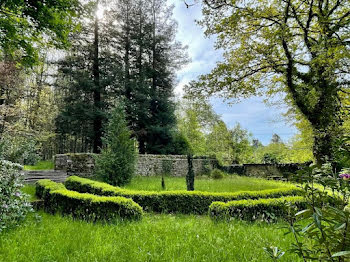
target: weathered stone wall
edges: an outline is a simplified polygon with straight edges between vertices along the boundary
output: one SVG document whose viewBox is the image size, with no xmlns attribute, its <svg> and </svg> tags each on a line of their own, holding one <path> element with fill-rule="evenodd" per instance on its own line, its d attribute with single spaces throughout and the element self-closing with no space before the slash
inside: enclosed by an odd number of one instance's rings
<svg viewBox="0 0 350 262">
<path fill-rule="evenodd" d="M 311 163 L 300 163 L 278 164 L 252 164 L 234 165 L 230 166 L 220 167 L 223 171 L 230 173 L 236 173 L 242 175 L 255 177 L 268 178 L 279 178 L 277 177 L 288 179 L 290 175 L 295 174 L 299 170 L 311 164 Z"/>
<path fill-rule="evenodd" d="M 153 176 L 163 174 L 167 174 L 173 176 L 186 176 L 188 168 L 187 156 L 183 155 L 139 155 L 136 168 L 136 174 L 143 176 Z M 94 154 L 61 154 L 55 156 L 55 170 L 66 170 L 68 175 L 76 175 L 84 177 L 88 177 L 93 175 L 95 161 L 94 160 Z M 196 175 L 204 174 L 208 173 L 217 166 L 217 160 L 204 157 L 195 157 L 193 160 L 194 171 Z"/>
<path fill-rule="evenodd" d="M 75 175 L 83 177 L 91 177 L 93 174 L 95 162 L 94 154 L 86 153 L 81 153 L 76 154 L 62 154 L 56 155 L 54 160 L 55 164 L 55 170 L 62 170 L 66 171 L 68 175 Z"/>
<path fill-rule="evenodd" d="M 195 157 L 193 160 L 193 164 L 195 175 L 208 174 L 213 169 L 217 167 L 228 173 L 235 173 L 241 175 L 265 178 L 288 178 L 289 175 L 295 173 L 300 169 L 311 163 L 297 164 L 250 164 L 226 166 L 226 167 L 219 166 L 217 160 L 204 157 Z M 166 174 L 173 176 L 186 176 L 188 169 L 187 155 L 139 155 L 136 167 L 136 174 L 143 176 L 152 176 Z M 55 169 L 67 171 L 67 175 L 76 175 L 84 177 L 88 177 L 93 175 L 95 162 L 94 158 L 95 154 L 82 153 L 84 154 L 61 154 L 55 156 Z"/>
</svg>

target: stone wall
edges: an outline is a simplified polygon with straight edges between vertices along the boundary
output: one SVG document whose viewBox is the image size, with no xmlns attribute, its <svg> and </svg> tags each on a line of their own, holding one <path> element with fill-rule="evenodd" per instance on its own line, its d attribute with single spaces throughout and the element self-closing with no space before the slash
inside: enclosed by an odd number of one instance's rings
<svg viewBox="0 0 350 262">
<path fill-rule="evenodd" d="M 193 164 L 195 175 L 208 174 L 213 169 L 217 167 L 228 173 L 249 176 L 265 178 L 284 178 L 288 179 L 288 175 L 295 173 L 300 169 L 311 163 L 293 164 L 251 164 L 224 166 L 219 166 L 217 160 L 204 157 L 195 157 L 193 160 Z M 149 155 L 139 155 L 136 167 L 136 174 L 143 176 L 152 176 L 164 174 L 172 176 L 186 176 L 188 169 L 187 155 Z M 67 171 L 67 175 L 76 175 L 84 177 L 88 177 L 93 175 L 95 162 L 94 158 L 95 154 L 82 153 L 84 154 L 61 154 L 55 156 L 55 169 Z"/>
<path fill-rule="evenodd" d="M 173 176 L 186 176 L 188 168 L 187 156 L 183 155 L 151 155 L 139 155 L 136 167 L 136 174 L 143 176 L 153 176 L 163 174 L 167 174 Z M 94 160 L 94 154 L 87 154 L 61 154 L 55 156 L 55 170 L 66 170 L 68 175 L 76 175 L 84 177 L 88 177 L 93 175 L 95 161 Z M 204 157 L 195 157 L 193 160 L 194 173 L 197 175 L 209 173 L 213 168 L 217 167 L 217 160 Z"/>
<path fill-rule="evenodd" d="M 282 178 L 289 179 L 290 175 L 295 174 L 299 170 L 311 164 L 311 162 L 307 163 L 299 163 L 277 164 L 250 164 L 236 165 L 221 167 L 219 168 L 228 173 L 236 173 L 242 175 L 255 177 L 268 178 Z"/>
</svg>

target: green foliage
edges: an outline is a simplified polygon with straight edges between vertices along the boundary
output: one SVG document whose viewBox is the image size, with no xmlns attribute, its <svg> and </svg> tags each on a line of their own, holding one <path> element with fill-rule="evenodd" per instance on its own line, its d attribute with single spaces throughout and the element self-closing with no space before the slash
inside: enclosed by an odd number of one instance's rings
<svg viewBox="0 0 350 262">
<path fill-rule="evenodd" d="M 281 162 L 280 160 L 279 162 L 277 157 L 279 157 L 275 155 L 270 153 L 265 153 L 262 158 L 262 163 L 267 164 L 276 164 L 280 162 Z"/>
<path fill-rule="evenodd" d="M 292 196 L 286 197 L 265 199 L 245 200 L 231 201 L 226 203 L 222 202 L 214 202 L 210 205 L 209 210 L 209 214 L 211 218 L 216 220 L 236 218 L 251 221 L 257 220 L 272 221 L 276 220 L 278 218 L 286 218 L 290 216 L 289 205 L 291 204 L 296 205 L 300 208 L 305 207 L 305 201 L 303 197 L 299 196 Z"/>
<path fill-rule="evenodd" d="M 211 172 L 210 177 L 214 179 L 222 179 L 224 178 L 224 174 L 221 170 L 217 169 L 213 169 Z"/>
<path fill-rule="evenodd" d="M 107 132 L 103 140 L 105 145 L 105 146 L 102 150 L 101 154 L 96 156 L 95 173 L 96 175 L 106 182 L 113 185 L 123 185 L 129 182 L 134 174 L 137 154 L 134 140 L 131 139 L 131 133 L 127 126 L 122 105 L 118 105 L 113 111 L 112 109 L 110 121 L 108 125 Z"/>
<path fill-rule="evenodd" d="M 178 131 L 176 131 L 172 133 L 172 141 L 169 146 L 167 150 L 168 150 L 168 154 L 175 155 L 187 155 L 190 151 L 190 144 L 186 137 L 180 132 Z"/>
<path fill-rule="evenodd" d="M 322 163 L 325 158 L 333 159 L 333 146 L 341 125 L 341 111 L 347 107 L 340 99 L 340 93 L 348 93 L 349 63 L 350 54 L 348 44 L 350 20 L 346 1 L 328 1 L 318 0 L 307 2 L 298 0 L 286 1 L 245 1 L 239 0 L 234 2 L 228 1 L 204 1 L 203 16 L 201 23 L 205 29 L 207 35 L 217 35 L 217 47 L 225 50 L 224 61 L 220 62 L 210 73 L 201 77 L 198 83 L 192 85 L 191 90 L 193 96 L 209 96 L 216 94 L 229 98 L 240 99 L 251 96 L 264 94 L 268 97 L 277 93 L 287 94 L 284 99 L 291 108 L 301 113 L 311 125 L 313 129 L 314 155 L 317 162 Z"/>
<path fill-rule="evenodd" d="M 196 98 L 187 95 L 189 98 L 181 100 L 178 106 L 178 112 L 177 116 L 178 122 L 178 130 L 187 139 L 192 154 L 199 155 L 212 155 L 216 157 L 220 163 L 224 164 L 241 163 L 246 163 L 251 161 L 253 152 L 251 144 L 251 136 L 248 131 L 244 129 L 237 123 L 233 129 L 229 129 L 226 125 L 214 111 L 211 105 L 207 100 L 196 97 Z"/>
<path fill-rule="evenodd" d="M 23 1 L 7 0 L 1 2 L 0 9 L 0 30 L 2 33 L 0 36 L 0 52 L 5 55 L 15 57 L 20 56 L 21 62 L 25 65 L 31 65 L 37 62 L 38 52 L 44 44 L 48 46 L 53 45 L 60 48 L 68 46 L 68 34 L 75 29 L 75 25 L 74 20 L 82 11 L 80 2 L 76 0 L 49 0 L 44 2 L 40 1 Z"/>
<path fill-rule="evenodd" d="M 164 174 L 169 175 L 171 172 L 173 165 L 173 161 L 171 160 L 165 159 L 160 160 L 162 161 L 162 174 Z"/>
<path fill-rule="evenodd" d="M 277 261 L 282 258 L 282 256 L 286 253 L 284 252 L 277 247 L 264 247 L 264 250 L 269 256 L 272 260 L 273 261 Z"/>
<path fill-rule="evenodd" d="M 343 168 L 347 168 L 350 167 L 350 135 L 348 134 L 343 134 L 336 140 L 336 144 L 335 146 L 337 149 L 335 155 L 335 161 L 337 164 L 338 171 L 339 170 Z"/>
<path fill-rule="evenodd" d="M 350 186 L 349 182 L 350 174 L 346 174 L 345 171 L 338 174 L 329 162 L 320 167 L 312 166 L 300 172 L 296 178 L 304 184 L 304 194 L 306 202 L 306 208 L 287 219 L 289 223 L 289 233 L 294 236 L 295 242 L 292 246 L 291 251 L 296 253 L 305 261 L 309 260 L 330 261 L 348 261 L 350 246 L 349 226 L 350 224 L 350 214 L 347 207 L 350 196 Z"/>
<path fill-rule="evenodd" d="M 22 166 L 12 163 L 8 161 L 1 160 L 0 163 L 0 233 L 5 229 L 15 226 L 25 219 L 27 213 L 32 211 L 31 205 L 29 203 L 28 199 L 28 195 L 21 192 L 23 185 L 24 176 L 21 172 Z"/>
<path fill-rule="evenodd" d="M 160 192 L 127 190 L 112 186 L 108 184 L 90 180 L 85 178 L 70 176 L 65 183 L 66 187 L 71 190 L 75 190 L 82 193 L 89 193 L 97 195 L 114 196 L 122 196 L 133 199 L 134 201 L 142 206 L 144 210 L 148 211 L 163 212 L 169 212 L 189 214 L 205 214 L 213 201 L 221 201 L 226 202 L 232 200 L 250 199 L 269 198 L 273 198 L 300 194 L 300 190 L 294 186 L 290 185 L 290 187 L 258 191 L 244 191 L 233 193 L 215 193 L 195 191 L 164 191 Z"/>
<path fill-rule="evenodd" d="M 39 161 L 40 157 L 38 154 L 38 150 L 37 148 L 36 141 L 31 138 L 18 136 L 14 137 L 9 135 L 5 135 L 0 138 L 0 159 L 4 159 L 9 161 L 26 165 L 35 165 Z"/>
<path fill-rule="evenodd" d="M 51 180 L 47 179 L 42 179 L 37 182 L 36 185 L 35 193 L 36 197 L 45 201 L 49 201 L 51 192 L 57 190 L 65 189 L 65 186 L 61 183 L 57 183 Z"/>
<path fill-rule="evenodd" d="M 206 150 L 205 137 L 202 131 L 201 130 L 201 125 L 200 125 L 198 117 L 195 110 L 189 109 L 184 112 L 185 113 L 184 117 L 180 118 L 178 118 L 178 126 L 179 130 L 188 142 L 190 147 L 190 151 L 192 154 L 201 155 L 206 155 Z"/>
<path fill-rule="evenodd" d="M 308 126 L 301 125 L 304 127 L 300 127 L 300 133 L 293 137 L 288 143 L 284 143 L 280 140 L 279 136 L 275 134 L 270 143 L 265 146 L 261 145 L 253 148 L 253 156 L 250 161 L 254 163 L 270 163 L 274 164 L 279 163 L 303 163 L 313 161 L 312 148 L 313 139 L 312 137 L 312 133 Z"/>
<path fill-rule="evenodd" d="M 130 219 L 136 220 L 142 218 L 142 208 L 130 199 L 122 197 L 106 197 L 89 194 L 84 194 L 77 192 L 68 190 L 62 185 L 49 180 L 39 180 L 36 185 L 36 195 L 40 198 L 44 199 L 45 203 L 45 210 L 54 213 L 58 212 L 64 215 L 70 215 L 74 218 L 79 218 L 93 221 L 100 220 L 112 222 L 115 218 Z"/>
</svg>

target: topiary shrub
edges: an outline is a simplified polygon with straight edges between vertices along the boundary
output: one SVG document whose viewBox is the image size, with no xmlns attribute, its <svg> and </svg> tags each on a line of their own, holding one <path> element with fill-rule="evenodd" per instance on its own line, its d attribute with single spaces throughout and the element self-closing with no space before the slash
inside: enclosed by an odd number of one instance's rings
<svg viewBox="0 0 350 262">
<path fill-rule="evenodd" d="M 32 211 L 28 196 L 20 191 L 23 186 L 24 175 L 21 172 L 22 166 L 12 163 L 8 161 L 2 160 L 0 163 L 0 232 L 5 229 L 14 226 L 18 225 L 26 216 L 28 212 Z"/>
<path fill-rule="evenodd" d="M 96 155 L 95 174 L 104 181 L 112 185 L 116 185 L 120 186 L 129 183 L 135 171 L 136 159 L 137 155 L 134 140 L 131 139 L 131 133 L 127 126 L 123 107 L 119 105 L 114 109 L 113 109 L 105 137 L 103 138 L 104 146 L 100 155 Z"/>
<path fill-rule="evenodd" d="M 245 200 L 231 201 L 226 203 L 224 202 L 214 202 L 210 205 L 209 210 L 209 214 L 212 219 L 217 220 L 236 218 L 251 221 L 257 220 L 272 221 L 278 218 L 285 218 L 289 216 L 289 212 L 288 207 L 290 204 L 298 206 L 300 209 L 304 207 L 306 202 L 304 197 L 298 196 L 292 196 L 286 197 L 265 199 Z"/>
<path fill-rule="evenodd" d="M 188 165 L 188 171 L 186 177 L 187 190 L 190 191 L 194 191 L 194 180 L 195 176 L 193 166 L 193 156 L 190 154 L 187 155 Z"/>
<path fill-rule="evenodd" d="M 222 179 L 224 178 L 224 174 L 221 170 L 217 169 L 213 169 L 215 170 L 212 170 L 211 175 L 210 173 L 211 178 L 216 179 Z"/>
<path fill-rule="evenodd" d="M 161 192 L 149 191 L 139 191 L 123 189 L 121 188 L 112 186 L 108 184 L 88 179 L 75 176 L 71 176 L 66 180 L 65 184 L 68 189 L 77 191 L 83 193 L 89 193 L 97 195 L 112 196 L 121 196 L 131 198 L 143 208 L 144 210 L 149 211 L 169 213 L 198 214 L 205 214 L 207 213 L 212 202 L 217 201 L 228 202 L 226 201 L 249 199 L 270 198 L 274 198 L 301 194 L 302 190 L 293 185 L 283 188 L 258 191 L 243 191 L 231 193 L 221 193 L 179 190 L 177 191 L 165 191 Z"/>
<path fill-rule="evenodd" d="M 141 219 L 143 214 L 142 208 L 132 200 L 122 197 L 97 196 L 92 194 L 80 193 L 75 191 L 67 190 L 63 184 L 59 184 L 49 180 L 39 180 L 36 184 L 36 195 L 44 200 L 44 206 L 45 210 L 51 213 L 60 213 L 63 215 L 70 215 L 74 218 L 78 218 L 90 221 L 94 221 L 98 220 L 110 222 L 117 218 L 133 220 Z"/>
</svg>

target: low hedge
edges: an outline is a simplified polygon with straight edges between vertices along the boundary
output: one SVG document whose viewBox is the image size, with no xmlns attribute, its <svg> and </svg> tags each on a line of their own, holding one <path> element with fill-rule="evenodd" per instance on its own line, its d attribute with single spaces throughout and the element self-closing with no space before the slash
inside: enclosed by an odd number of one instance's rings
<svg viewBox="0 0 350 262">
<path fill-rule="evenodd" d="M 143 214 L 142 208 L 132 200 L 124 197 L 112 197 L 100 196 L 68 190 L 61 184 L 56 183 L 50 180 L 39 180 L 36 184 L 36 195 L 44 200 L 44 207 L 46 211 L 53 213 L 59 212 L 64 215 L 71 215 L 75 218 L 79 218 L 92 221 L 100 220 L 107 221 L 111 221 L 116 218 L 136 220 L 141 218 Z"/>
<path fill-rule="evenodd" d="M 207 214 L 210 204 L 215 201 L 221 201 L 225 202 L 233 200 L 268 198 L 274 198 L 283 196 L 300 195 L 303 191 L 292 185 L 285 188 L 256 191 L 244 191 L 233 193 L 218 193 L 194 191 L 165 191 L 161 192 L 149 191 L 138 191 L 122 189 L 108 184 L 88 179 L 75 176 L 71 176 L 66 180 L 65 184 L 68 189 L 74 190 L 83 193 L 91 193 L 96 195 L 113 196 L 124 196 L 132 199 L 147 211 L 162 212 L 169 212 L 189 214 Z"/>
<path fill-rule="evenodd" d="M 300 196 L 289 196 L 291 197 L 272 198 L 268 199 L 246 200 L 231 201 L 226 203 L 222 202 L 214 202 L 210 205 L 209 210 L 209 214 L 212 219 L 217 220 L 226 220 L 232 218 L 237 218 L 245 220 L 251 221 L 259 219 L 264 220 L 273 220 L 277 218 L 286 218 L 289 213 L 288 203 L 295 205 L 299 208 L 304 208 L 306 203 L 304 198 Z"/>
</svg>

